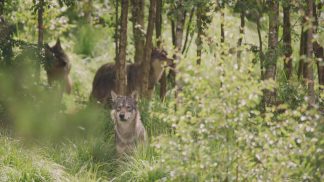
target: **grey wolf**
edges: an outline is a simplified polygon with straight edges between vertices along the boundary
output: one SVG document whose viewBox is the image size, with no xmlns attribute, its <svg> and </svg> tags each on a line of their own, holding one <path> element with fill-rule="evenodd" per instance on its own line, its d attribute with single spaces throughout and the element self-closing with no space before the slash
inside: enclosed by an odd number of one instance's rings
<svg viewBox="0 0 324 182">
<path fill-rule="evenodd" d="M 130 153 L 137 143 L 144 143 L 147 137 L 146 135 L 146 131 L 140 117 L 140 113 L 137 108 L 137 104 L 136 97 L 137 99 L 136 92 L 132 92 L 131 96 L 122 96 L 118 95 L 113 91 L 111 91 L 111 94 L 113 102 L 113 108 L 111 112 L 111 116 L 114 122 L 115 130 L 116 149 L 119 156 L 125 153 Z"/>
</svg>

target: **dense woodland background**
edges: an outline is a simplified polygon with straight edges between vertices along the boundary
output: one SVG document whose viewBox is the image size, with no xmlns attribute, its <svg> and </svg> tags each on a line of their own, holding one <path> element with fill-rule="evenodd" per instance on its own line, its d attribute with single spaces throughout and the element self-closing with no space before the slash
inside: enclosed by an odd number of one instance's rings
<svg viewBox="0 0 324 182">
<path fill-rule="evenodd" d="M 324 181 L 324 171 L 324 64 L 323 60 L 324 34 L 323 0 L 211 0 L 83 0 L 79 1 L 71 0 L 0 0 L 0 181 Z M 117 158 L 114 146 L 114 132 L 109 109 L 88 101 L 95 73 L 101 65 L 109 62 L 117 65 L 118 94 L 125 94 L 127 82 L 125 65 L 129 63 L 139 64 L 141 74 L 136 88 L 140 95 L 139 106 L 144 124 L 149 134 L 149 145 L 139 147 L 123 160 Z M 46 71 L 54 65 L 49 58 L 46 44 L 57 45 L 57 40 L 69 59 L 71 67 L 63 72 L 72 79 L 72 94 L 63 93 L 61 82 L 49 85 Z M 151 51 L 155 48 L 164 49 L 175 62 L 172 66 L 166 68 L 153 94 L 149 93 Z M 60 50 L 58 55 L 50 51 L 50 57 L 63 54 Z"/>
</svg>

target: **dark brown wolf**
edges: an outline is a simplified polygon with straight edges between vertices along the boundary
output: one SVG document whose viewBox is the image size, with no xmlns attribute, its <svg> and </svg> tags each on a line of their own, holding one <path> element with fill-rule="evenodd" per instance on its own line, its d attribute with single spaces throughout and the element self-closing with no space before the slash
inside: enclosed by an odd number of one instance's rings
<svg viewBox="0 0 324 182">
<path fill-rule="evenodd" d="M 45 46 L 45 62 L 44 66 L 47 73 L 48 83 L 51 86 L 56 81 L 64 87 L 66 93 L 70 94 L 72 89 L 72 83 L 71 79 L 69 75 L 71 67 L 71 65 L 68 57 L 62 48 L 59 38 L 56 43 L 53 47 L 50 47 L 47 43 Z"/>
<path fill-rule="evenodd" d="M 116 67 L 114 63 L 108 63 L 101 66 L 96 73 L 93 81 L 92 90 L 90 97 L 90 101 L 91 100 L 97 101 L 105 105 L 107 104 L 111 105 L 111 91 L 116 91 Z M 168 58 L 166 51 L 162 50 L 154 49 L 153 48 L 151 56 L 151 65 L 149 77 L 149 90 L 153 90 L 155 85 L 160 79 L 164 69 L 164 66 L 171 66 L 173 63 L 173 59 Z M 127 86 L 126 95 L 130 95 L 138 87 L 141 82 L 141 64 L 129 64 L 126 66 L 127 78 Z"/>
</svg>

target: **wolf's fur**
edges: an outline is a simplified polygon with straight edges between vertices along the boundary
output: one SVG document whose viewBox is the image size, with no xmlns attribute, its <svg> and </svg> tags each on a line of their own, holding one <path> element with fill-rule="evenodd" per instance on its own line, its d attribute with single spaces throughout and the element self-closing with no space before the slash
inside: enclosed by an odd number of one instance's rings
<svg viewBox="0 0 324 182">
<path fill-rule="evenodd" d="M 56 81 L 60 82 L 64 86 L 65 90 L 66 93 L 70 94 L 72 89 L 72 83 L 71 79 L 69 75 L 71 67 L 70 61 L 69 61 L 68 57 L 62 48 L 60 42 L 59 38 L 56 43 L 53 47 L 50 47 L 47 43 L 45 46 L 45 58 L 46 62 L 45 63 L 45 69 L 47 73 L 48 81 L 49 85 L 51 85 Z"/>
<path fill-rule="evenodd" d="M 146 140 L 146 131 L 140 117 L 140 113 L 137 109 L 136 102 L 136 93 L 134 92 L 129 96 L 120 96 L 116 95 L 112 90 L 111 92 L 113 103 L 113 108 L 111 112 L 111 115 L 114 122 L 115 128 L 115 133 L 116 145 L 117 153 L 120 155 L 131 152 L 134 147 L 137 143 L 144 143 Z"/>
<path fill-rule="evenodd" d="M 110 96 L 111 91 L 116 91 L 116 67 L 114 63 L 109 63 L 101 66 L 96 73 L 93 81 L 92 90 L 90 98 L 91 100 L 95 100 L 105 104 L 109 103 L 111 99 L 111 94 Z M 164 69 L 163 64 L 170 66 L 172 63 L 173 65 L 173 60 L 168 58 L 166 52 L 162 50 L 154 49 L 151 55 L 151 64 L 149 86 L 149 90 L 153 90 L 154 86 L 159 80 Z M 127 78 L 127 86 L 126 95 L 130 95 L 134 91 L 135 91 L 138 86 L 141 82 L 141 64 L 129 64 L 126 66 Z"/>
</svg>

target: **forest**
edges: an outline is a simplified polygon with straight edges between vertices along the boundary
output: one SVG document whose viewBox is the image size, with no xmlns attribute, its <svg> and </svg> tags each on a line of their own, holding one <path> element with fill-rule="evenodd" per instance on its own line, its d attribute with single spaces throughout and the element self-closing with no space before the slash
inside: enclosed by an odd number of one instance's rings
<svg viewBox="0 0 324 182">
<path fill-rule="evenodd" d="M 100 0 L 0 0 L 0 181 L 82 181 L 86 182 L 97 181 L 181 181 L 185 182 L 216 181 L 269 181 L 316 182 L 324 181 L 324 0 Z"/>
</svg>

